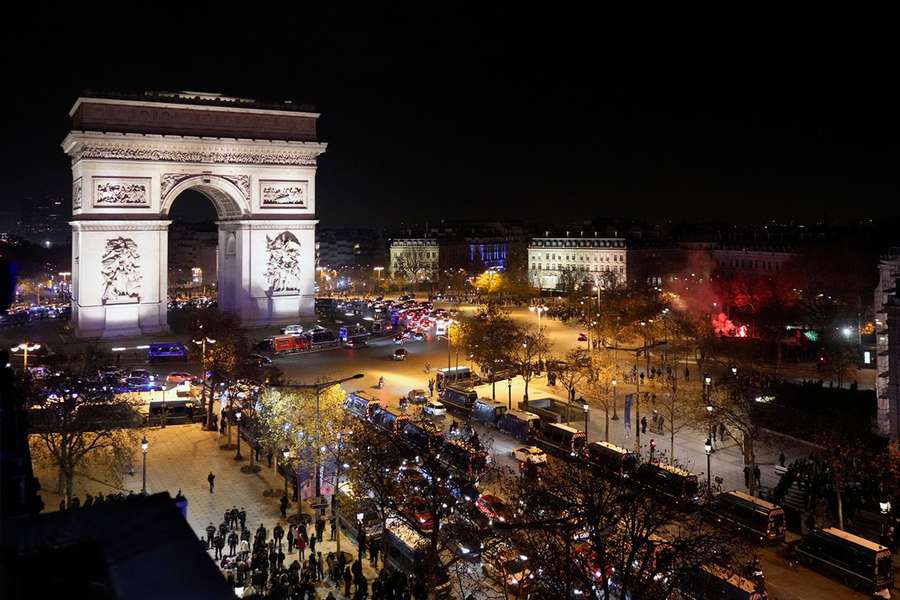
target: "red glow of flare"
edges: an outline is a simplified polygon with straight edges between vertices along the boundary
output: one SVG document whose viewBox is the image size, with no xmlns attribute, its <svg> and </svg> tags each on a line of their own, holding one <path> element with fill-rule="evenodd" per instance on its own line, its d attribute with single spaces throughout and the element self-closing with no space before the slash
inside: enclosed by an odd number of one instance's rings
<svg viewBox="0 0 900 600">
<path fill-rule="evenodd" d="M 746 325 L 737 325 L 731 321 L 725 313 L 721 312 L 711 318 L 711 324 L 717 336 L 739 337 L 744 338 L 749 337 L 749 327 Z"/>
</svg>

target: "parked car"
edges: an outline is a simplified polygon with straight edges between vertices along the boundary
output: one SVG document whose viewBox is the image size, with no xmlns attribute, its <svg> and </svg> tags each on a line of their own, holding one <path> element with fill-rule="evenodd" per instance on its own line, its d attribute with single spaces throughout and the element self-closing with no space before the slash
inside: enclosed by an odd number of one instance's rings
<svg viewBox="0 0 900 600">
<path fill-rule="evenodd" d="M 393 360 L 398 361 L 403 361 L 408 357 L 408 353 L 405 349 L 401 348 L 395 350 L 393 354 Z"/>
<path fill-rule="evenodd" d="M 414 404 L 425 404 L 428 400 L 428 394 L 425 390 L 421 389 L 411 389 L 407 394 L 407 400 Z"/>
<path fill-rule="evenodd" d="M 393 340 L 395 344 L 402 344 L 405 338 L 403 333 L 401 333 L 394 336 Z"/>
<path fill-rule="evenodd" d="M 514 518 L 514 511 L 507 503 L 497 496 L 490 494 L 482 494 L 476 501 L 476 505 L 478 509 L 492 520 L 498 521 L 502 523 L 510 523 Z"/>
<path fill-rule="evenodd" d="M 155 380 L 155 376 L 149 371 L 145 369 L 135 369 L 130 371 L 129 376 L 133 378 L 136 377 L 140 377 L 145 378 L 151 381 Z"/>
<path fill-rule="evenodd" d="M 248 363 L 253 364 L 258 367 L 264 367 L 272 365 L 273 362 L 272 359 L 266 356 L 258 354 L 251 354 L 247 356 Z"/>
<path fill-rule="evenodd" d="M 179 384 L 190 381 L 194 378 L 190 373 L 184 372 L 171 372 L 166 376 L 166 381 L 171 384 Z"/>
<path fill-rule="evenodd" d="M 416 341 L 420 341 L 424 340 L 425 336 L 423 332 L 417 330 L 417 331 L 414 332 L 413 337 Z"/>
<path fill-rule="evenodd" d="M 359 338 L 352 338 L 347 340 L 344 344 L 346 348 L 355 349 L 366 345 L 365 339 Z"/>
<path fill-rule="evenodd" d="M 527 597 L 526 591 L 534 577 L 527 565 L 528 557 L 520 554 L 513 548 L 505 543 L 501 543 L 484 550 L 482 554 L 482 572 L 488 577 L 504 585 L 505 589 L 512 593 L 517 597 Z"/>
<path fill-rule="evenodd" d="M 294 324 L 296 325 L 289 325 L 283 328 L 282 328 L 281 332 L 286 335 L 295 335 L 300 336 L 303 332 L 303 326 Z"/>
<path fill-rule="evenodd" d="M 442 403 L 438 401 L 432 400 L 427 401 L 423 407 L 423 412 L 428 415 L 435 417 L 444 416 L 446 415 L 446 409 Z"/>
<path fill-rule="evenodd" d="M 147 391 L 157 391 L 162 389 L 162 386 L 156 384 L 147 378 L 143 377 L 129 377 L 125 379 L 124 386 L 128 391 L 136 391 L 140 392 Z"/>
<path fill-rule="evenodd" d="M 521 463 L 529 462 L 536 464 L 542 464 L 547 462 L 547 457 L 545 452 L 540 448 L 533 446 L 523 446 L 512 449 L 511 454 L 515 459 Z"/>
</svg>

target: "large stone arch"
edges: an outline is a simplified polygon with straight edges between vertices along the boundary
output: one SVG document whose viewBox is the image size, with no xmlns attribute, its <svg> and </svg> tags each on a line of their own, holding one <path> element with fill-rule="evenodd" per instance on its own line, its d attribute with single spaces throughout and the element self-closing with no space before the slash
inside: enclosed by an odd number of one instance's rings
<svg viewBox="0 0 900 600">
<path fill-rule="evenodd" d="M 196 189 L 212 201 L 219 218 L 218 292 L 220 308 L 238 314 L 247 326 L 286 323 L 314 313 L 315 210 L 315 174 L 317 158 L 326 148 L 316 140 L 315 124 L 318 114 L 291 104 L 271 106 L 251 101 L 196 94 L 146 94 L 139 97 L 81 97 L 72 108 L 73 129 L 61 144 L 73 163 L 73 322 L 80 337 L 107 337 L 162 332 L 167 329 L 167 272 L 168 214 L 175 199 L 185 190 Z"/>
</svg>

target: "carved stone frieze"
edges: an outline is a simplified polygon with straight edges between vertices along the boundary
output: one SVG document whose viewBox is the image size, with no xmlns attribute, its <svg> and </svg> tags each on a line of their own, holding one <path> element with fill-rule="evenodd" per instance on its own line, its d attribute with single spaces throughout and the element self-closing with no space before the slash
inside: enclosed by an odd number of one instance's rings
<svg viewBox="0 0 900 600">
<path fill-rule="evenodd" d="M 72 204 L 73 210 L 82 208 L 82 178 L 80 177 L 73 181 L 72 198 Z"/>
<path fill-rule="evenodd" d="M 210 179 L 219 178 L 228 181 L 237 187 L 248 204 L 250 200 L 250 175 L 232 175 L 183 173 L 166 173 L 161 176 L 160 191 L 162 199 L 168 195 L 169 191 L 179 184 L 188 179 L 201 177 Z"/>
<path fill-rule="evenodd" d="M 266 252 L 267 257 L 266 264 L 265 278 L 269 287 L 269 295 L 279 295 L 292 292 L 299 292 L 301 284 L 300 262 L 301 258 L 301 244 L 294 234 L 288 231 L 284 231 L 273 238 L 266 236 L 267 243 Z"/>
<path fill-rule="evenodd" d="M 130 238 L 117 237 L 108 239 L 101 260 L 101 275 L 103 279 L 103 292 L 101 297 L 103 304 L 135 303 L 140 301 L 139 295 L 141 286 L 140 259 L 136 243 Z"/>
<path fill-rule="evenodd" d="M 307 207 L 307 190 L 308 182 L 304 181 L 260 181 L 260 206 L 263 208 L 279 208 L 284 207 L 299 208 L 303 208 Z"/>
<path fill-rule="evenodd" d="M 141 208 L 150 206 L 150 178 L 115 177 L 93 177 L 93 207 L 114 207 Z"/>
<path fill-rule="evenodd" d="M 162 148 L 144 147 L 128 144 L 84 144 L 70 152 L 73 162 L 83 159 L 148 160 L 154 161 L 200 163 L 272 165 L 316 166 L 316 157 L 314 153 L 293 151 L 262 151 L 196 150 L 177 148 Z"/>
</svg>

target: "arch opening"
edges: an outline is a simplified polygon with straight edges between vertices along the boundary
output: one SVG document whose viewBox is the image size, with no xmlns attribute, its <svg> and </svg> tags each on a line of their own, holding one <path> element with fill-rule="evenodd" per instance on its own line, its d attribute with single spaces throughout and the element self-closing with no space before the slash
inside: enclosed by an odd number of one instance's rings
<svg viewBox="0 0 900 600">
<path fill-rule="evenodd" d="M 180 315 L 186 310 L 216 306 L 219 274 L 218 245 L 219 235 L 217 221 L 221 215 L 221 207 L 205 190 L 194 187 L 182 191 L 169 201 L 168 214 L 170 221 L 168 239 L 167 265 L 169 322 L 176 326 Z"/>
</svg>

